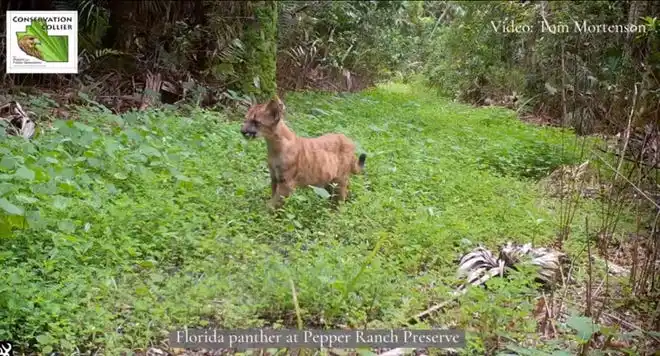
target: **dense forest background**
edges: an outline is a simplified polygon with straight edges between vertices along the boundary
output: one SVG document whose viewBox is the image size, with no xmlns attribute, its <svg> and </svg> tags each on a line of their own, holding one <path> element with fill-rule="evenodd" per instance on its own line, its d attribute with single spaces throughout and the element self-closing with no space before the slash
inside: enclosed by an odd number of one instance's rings
<svg viewBox="0 0 660 356">
<path fill-rule="evenodd" d="M 477 104 L 508 104 L 537 120 L 568 124 L 584 135 L 600 131 L 617 132 L 623 129 L 634 98 L 638 115 L 633 126 L 643 126 L 658 116 L 658 72 L 660 61 L 657 18 L 660 8 L 658 2 L 636 1 L 562 2 L 526 1 L 479 3 L 439 1 L 282 1 L 278 2 L 192 1 L 5 0 L 3 9 L 78 10 L 80 18 L 80 75 L 54 77 L 17 75 L 4 77 L 5 83 L 15 86 L 36 84 L 78 90 L 118 108 L 134 105 L 130 96 L 144 90 L 146 83 L 167 102 L 192 101 L 206 106 L 242 100 L 245 94 L 274 94 L 276 86 L 281 91 L 307 89 L 354 91 L 382 80 L 418 76 L 437 89 L 461 100 Z M 574 21 L 593 24 L 628 23 L 648 26 L 648 32 L 620 35 L 601 33 L 505 33 L 494 31 L 491 22 L 529 24 L 538 29 L 541 22 L 572 25 Z"/>
</svg>

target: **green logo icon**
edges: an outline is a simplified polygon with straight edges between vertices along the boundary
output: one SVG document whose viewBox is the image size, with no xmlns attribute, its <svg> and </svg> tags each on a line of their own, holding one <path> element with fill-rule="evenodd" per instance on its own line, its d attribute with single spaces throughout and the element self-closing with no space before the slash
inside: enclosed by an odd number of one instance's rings
<svg viewBox="0 0 660 356">
<path fill-rule="evenodd" d="M 47 25 L 45 20 L 34 20 L 26 28 L 26 32 L 17 32 L 18 46 L 24 53 L 30 56 L 46 62 L 69 62 L 68 36 L 52 36 L 48 35 Z"/>
</svg>

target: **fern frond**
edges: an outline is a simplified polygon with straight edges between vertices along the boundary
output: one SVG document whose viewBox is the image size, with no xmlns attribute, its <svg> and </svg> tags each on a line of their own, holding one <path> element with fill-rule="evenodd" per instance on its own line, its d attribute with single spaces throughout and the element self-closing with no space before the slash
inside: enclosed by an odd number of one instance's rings
<svg viewBox="0 0 660 356">
<path fill-rule="evenodd" d="M 79 66 L 81 67 L 81 71 L 83 71 L 91 66 L 96 62 L 105 57 L 115 55 L 115 56 L 126 55 L 130 54 L 121 51 L 109 48 L 104 48 L 98 50 L 92 51 L 88 51 L 84 50 L 80 52 L 79 57 Z"/>
</svg>

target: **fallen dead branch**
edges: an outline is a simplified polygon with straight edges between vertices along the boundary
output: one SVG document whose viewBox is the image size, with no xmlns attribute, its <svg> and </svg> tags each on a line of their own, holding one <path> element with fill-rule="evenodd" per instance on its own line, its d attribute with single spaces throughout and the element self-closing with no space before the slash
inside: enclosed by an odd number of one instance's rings
<svg viewBox="0 0 660 356">
<path fill-rule="evenodd" d="M 0 121 L 4 121 L 9 124 L 6 130 L 7 133 L 11 135 L 19 135 L 27 139 L 32 138 L 36 130 L 36 124 L 22 108 L 20 104 L 16 101 L 12 101 L 1 106 L 0 107 Z"/>
</svg>

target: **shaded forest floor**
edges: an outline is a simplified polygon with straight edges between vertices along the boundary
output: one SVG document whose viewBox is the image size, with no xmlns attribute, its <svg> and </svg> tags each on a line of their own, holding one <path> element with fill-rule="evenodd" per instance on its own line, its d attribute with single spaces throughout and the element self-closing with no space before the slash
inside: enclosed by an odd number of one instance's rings
<svg viewBox="0 0 660 356">
<path fill-rule="evenodd" d="M 367 153 L 366 175 L 352 178 L 351 199 L 335 213 L 314 190 L 299 190 L 278 214 L 268 214 L 265 203 L 270 193 L 263 141 L 246 142 L 240 134 L 238 121 L 216 112 L 194 110 L 185 115 L 161 109 L 118 116 L 92 105 L 78 112 L 78 121 L 58 121 L 29 143 L 17 138 L 3 139 L 0 167 L 0 201 L 7 214 L 3 227 L 14 231 L 0 239 L 0 284 L 4 290 L 0 314 L 0 339 L 13 340 L 42 353 L 102 350 L 106 354 L 142 352 L 151 346 L 160 347 L 170 331 L 184 327 L 248 328 L 297 325 L 290 280 L 295 286 L 302 319 L 307 327 L 395 327 L 431 305 L 446 300 L 460 281 L 455 277 L 458 257 L 480 243 L 492 249 L 508 241 L 550 247 L 559 232 L 562 201 L 547 195 L 540 181 L 562 164 L 581 164 L 574 135 L 556 128 L 531 126 L 518 120 L 512 111 L 499 108 L 475 108 L 450 102 L 414 85 L 391 84 L 355 94 L 298 93 L 287 96 L 288 123 L 301 136 L 315 136 L 330 131 L 346 133 Z M 581 327 L 558 322 L 553 336 L 537 332 L 537 293 L 522 273 L 504 286 L 486 291 L 475 289 L 427 323 L 468 329 L 468 352 L 482 354 L 492 351 L 492 345 L 515 344 L 554 349 L 552 339 L 561 339 L 556 348 L 576 347 Z M 575 313 L 581 312 L 580 300 L 585 278 L 585 217 L 596 227 L 601 203 L 587 197 L 580 202 L 564 249 L 575 262 L 571 295 Z M 633 212 L 624 212 L 616 233 L 622 235 L 635 231 Z M 636 323 L 636 315 L 650 312 L 628 307 L 630 323 Z M 606 266 L 597 262 L 594 267 L 599 284 Z M 372 259 L 367 258 L 378 243 L 380 247 Z"/>
</svg>

